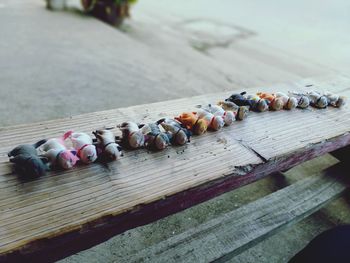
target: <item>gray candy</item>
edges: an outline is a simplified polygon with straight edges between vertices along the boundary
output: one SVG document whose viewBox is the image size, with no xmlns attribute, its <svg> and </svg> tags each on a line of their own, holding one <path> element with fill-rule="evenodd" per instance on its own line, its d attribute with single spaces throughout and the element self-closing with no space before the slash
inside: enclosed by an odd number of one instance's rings
<svg viewBox="0 0 350 263">
<path fill-rule="evenodd" d="M 15 164 L 15 169 L 16 173 L 22 177 L 27 179 L 34 178 L 42 176 L 46 174 L 47 167 L 46 162 L 48 161 L 46 157 L 39 157 L 36 149 L 47 141 L 45 140 L 41 140 L 33 145 L 29 144 L 20 145 L 15 148 L 8 153 L 9 161 Z"/>
</svg>

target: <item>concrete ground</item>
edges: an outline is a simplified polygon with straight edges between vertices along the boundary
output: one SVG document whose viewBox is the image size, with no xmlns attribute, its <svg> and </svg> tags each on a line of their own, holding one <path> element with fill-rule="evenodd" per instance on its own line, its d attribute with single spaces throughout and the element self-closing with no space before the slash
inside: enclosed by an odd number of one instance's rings
<svg viewBox="0 0 350 263">
<path fill-rule="evenodd" d="M 218 5 L 209 0 L 173 1 L 140 0 L 132 11 L 133 18 L 125 23 L 119 31 L 76 10 L 77 1 L 68 1 L 68 10 L 61 12 L 46 11 L 43 0 L 1 0 L 0 5 L 0 126 L 11 125 L 63 117 L 88 112 L 190 96 L 204 93 L 293 81 L 308 77 L 340 72 L 348 75 L 350 56 L 348 49 L 350 37 L 347 31 L 350 20 L 348 1 L 341 0 L 317 2 L 313 0 L 300 0 L 287 3 L 275 0 L 262 1 L 222 0 Z M 62 260 L 66 262 L 123 262 L 123 255 L 129 254 L 147 245 L 153 244 L 268 194 L 284 186 L 275 175 L 146 226 L 131 230 L 95 247 Z M 267 239 L 233 259 L 232 262 L 285 262 L 318 233 L 335 225 L 350 222 L 348 207 L 349 197 L 345 196 L 333 202 L 310 217 L 280 233 Z M 326 155 L 287 172 L 287 182 L 309 175 L 335 162 L 334 158 Z"/>
</svg>

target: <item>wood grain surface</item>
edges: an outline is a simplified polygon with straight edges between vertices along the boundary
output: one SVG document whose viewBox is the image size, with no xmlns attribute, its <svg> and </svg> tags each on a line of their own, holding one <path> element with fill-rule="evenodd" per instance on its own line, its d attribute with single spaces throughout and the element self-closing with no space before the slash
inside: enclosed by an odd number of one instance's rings
<svg viewBox="0 0 350 263">
<path fill-rule="evenodd" d="M 314 109 L 259 113 L 251 113 L 247 120 L 236 123 L 217 132 L 208 132 L 204 136 L 194 137 L 191 143 L 182 147 L 170 147 L 161 152 L 148 152 L 143 149 L 126 152 L 123 158 L 118 161 L 107 164 L 80 165 L 73 170 L 51 172 L 46 176 L 30 182 L 21 182 L 12 172 L 12 167 L 7 158 L 7 152 L 17 145 L 24 143 L 33 143 L 40 139 L 60 136 L 69 129 L 91 133 L 94 129 L 104 127 L 114 127 L 123 121 L 150 122 L 166 116 L 173 117 L 184 111 L 193 111 L 198 104 L 213 103 L 226 98 L 232 91 L 112 110 L 98 112 L 39 123 L 0 128 L 0 259 L 8 260 L 53 250 L 57 251 L 62 250 L 67 254 L 75 252 L 73 243 L 81 249 L 92 245 L 91 241 L 102 231 L 109 232 L 97 242 L 136 226 L 142 225 L 189 207 L 225 192 L 256 180 L 272 172 L 288 168 L 316 156 L 350 144 L 350 113 L 348 105 L 341 109 L 330 108 L 323 110 Z M 311 79 L 263 88 L 252 88 L 247 91 L 253 93 L 259 91 L 285 91 L 299 89 L 305 89 L 305 85 L 314 85 L 316 89 L 329 90 L 350 96 L 350 80 L 342 75 L 315 80 Z M 120 134 L 119 129 L 114 129 L 116 135 Z M 234 92 L 242 91 L 237 88 Z"/>
<path fill-rule="evenodd" d="M 230 212 L 220 216 L 159 243 L 141 250 L 137 253 L 124 258 L 125 262 L 225 262 L 236 255 L 253 246 L 263 239 L 268 237 L 283 229 L 287 226 L 294 224 L 310 215 L 328 202 L 337 197 L 347 189 L 349 181 L 345 172 L 348 167 L 343 164 L 338 164 L 327 169 L 323 172 L 303 179 L 287 187 Z"/>
</svg>

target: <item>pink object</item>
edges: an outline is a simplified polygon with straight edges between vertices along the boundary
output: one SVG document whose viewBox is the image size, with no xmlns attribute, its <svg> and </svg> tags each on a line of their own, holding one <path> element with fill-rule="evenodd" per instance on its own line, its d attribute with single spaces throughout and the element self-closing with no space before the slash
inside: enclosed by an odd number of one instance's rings
<svg viewBox="0 0 350 263">
<path fill-rule="evenodd" d="M 72 143 L 73 148 L 77 151 L 77 157 L 84 163 L 88 164 L 93 162 L 97 159 L 97 155 L 96 148 L 93 144 L 92 138 L 88 135 L 86 133 L 78 132 L 74 132 L 71 130 L 65 133 L 62 137 L 64 141 L 68 139 L 70 139 Z"/>
<path fill-rule="evenodd" d="M 42 152 L 43 150 L 43 155 L 49 159 L 50 161 L 50 165 L 53 166 L 58 166 L 65 169 L 71 169 L 76 163 L 79 159 L 76 155 L 76 150 L 72 149 L 67 149 L 63 139 L 64 137 L 63 135 L 62 137 L 49 139 L 48 141 L 41 146 Z"/>
<path fill-rule="evenodd" d="M 70 130 L 68 131 L 65 133 L 64 134 L 62 137 L 64 141 L 65 140 L 70 137 L 72 137 L 70 136 L 74 133 L 72 132 L 74 131 Z"/>
<path fill-rule="evenodd" d="M 67 151 L 69 150 L 62 152 L 60 155 L 62 158 L 68 161 L 69 160 L 71 160 L 72 165 L 75 165 L 77 161 L 79 161 L 78 155 L 77 157 L 72 151 Z"/>
</svg>

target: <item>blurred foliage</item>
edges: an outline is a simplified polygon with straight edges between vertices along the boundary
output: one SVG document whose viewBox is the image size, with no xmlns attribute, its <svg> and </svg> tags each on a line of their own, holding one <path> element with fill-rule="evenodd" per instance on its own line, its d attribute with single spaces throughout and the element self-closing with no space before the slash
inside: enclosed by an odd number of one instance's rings
<svg viewBox="0 0 350 263">
<path fill-rule="evenodd" d="M 115 3 L 119 5 L 120 4 L 127 2 L 130 4 L 134 4 L 139 0 L 114 0 Z"/>
</svg>

